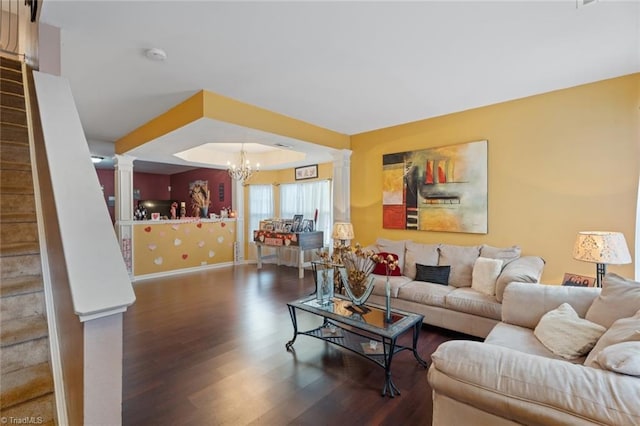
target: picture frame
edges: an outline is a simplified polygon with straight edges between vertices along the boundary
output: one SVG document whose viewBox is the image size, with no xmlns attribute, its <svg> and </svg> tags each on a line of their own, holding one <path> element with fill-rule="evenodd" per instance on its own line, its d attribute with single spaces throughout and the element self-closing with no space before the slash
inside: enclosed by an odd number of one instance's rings
<svg viewBox="0 0 640 426">
<path fill-rule="evenodd" d="M 562 286 L 567 286 L 588 287 L 594 287 L 596 279 L 592 277 L 569 273 L 565 273 L 562 282 Z"/>
<path fill-rule="evenodd" d="M 295 168 L 295 180 L 301 180 L 318 178 L 318 165 L 317 164 L 301 167 Z"/>
<path fill-rule="evenodd" d="M 283 226 L 283 232 L 288 233 L 290 233 L 292 228 L 293 223 L 284 223 Z"/>
<path fill-rule="evenodd" d="M 303 219 L 301 226 L 302 227 L 301 232 L 310 232 L 314 231 L 314 225 L 313 220 L 309 219 Z"/>
<path fill-rule="evenodd" d="M 299 214 L 300 215 L 294 215 L 293 221 L 292 223 L 291 232 L 301 232 L 302 230 L 302 225 L 303 215 Z"/>
</svg>

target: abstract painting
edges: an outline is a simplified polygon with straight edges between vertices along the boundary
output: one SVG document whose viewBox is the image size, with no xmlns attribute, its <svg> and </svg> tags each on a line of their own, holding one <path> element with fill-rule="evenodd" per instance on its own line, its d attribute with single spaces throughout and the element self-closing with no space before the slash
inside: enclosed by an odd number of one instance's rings
<svg viewBox="0 0 640 426">
<path fill-rule="evenodd" d="M 487 140 L 474 142 L 415 151 L 383 155 L 383 227 L 389 229 L 404 229 L 487 234 Z"/>
</svg>

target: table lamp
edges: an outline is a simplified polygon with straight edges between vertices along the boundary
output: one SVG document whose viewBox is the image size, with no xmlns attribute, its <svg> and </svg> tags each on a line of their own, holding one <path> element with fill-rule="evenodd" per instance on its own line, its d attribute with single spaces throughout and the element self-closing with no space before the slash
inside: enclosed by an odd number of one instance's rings
<svg viewBox="0 0 640 426">
<path fill-rule="evenodd" d="M 346 241 L 354 239 L 354 234 L 353 227 L 351 223 L 336 222 L 333 227 L 332 238 L 335 240 L 339 240 L 342 246 L 342 247 L 346 246 Z"/>
<path fill-rule="evenodd" d="M 573 253 L 574 259 L 587 262 L 596 263 L 597 267 L 596 284 L 597 288 L 602 286 L 602 279 L 606 273 L 606 264 L 626 264 L 631 263 L 631 257 L 623 234 L 618 232 L 584 231 L 579 232 L 574 246 Z"/>
</svg>

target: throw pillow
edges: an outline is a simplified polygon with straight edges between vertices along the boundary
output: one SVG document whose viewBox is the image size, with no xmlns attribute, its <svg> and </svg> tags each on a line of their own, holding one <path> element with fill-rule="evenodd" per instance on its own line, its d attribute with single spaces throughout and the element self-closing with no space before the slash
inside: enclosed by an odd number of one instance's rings
<svg viewBox="0 0 640 426">
<path fill-rule="evenodd" d="M 609 273 L 603 278 L 601 294 L 596 298 L 587 312 L 584 318 L 608 328 L 618 319 L 630 317 L 640 310 L 640 282 L 633 281 L 612 273 Z"/>
<path fill-rule="evenodd" d="M 640 342 L 623 342 L 608 347 L 601 351 L 596 358 L 596 362 L 604 369 L 627 375 L 640 376 Z"/>
<path fill-rule="evenodd" d="M 565 359 L 574 359 L 584 355 L 592 349 L 600 337 L 606 330 L 603 326 L 594 323 L 580 318 L 572 307 L 567 303 L 563 303 L 557 308 L 544 314 L 534 330 L 534 334 L 543 345 L 553 353 Z"/>
<path fill-rule="evenodd" d="M 406 243 L 405 260 L 402 269 L 402 274 L 413 280 L 416 276 L 416 264 L 419 263 L 423 265 L 438 265 L 439 254 L 438 251 L 439 244 L 427 244 L 415 243 L 410 241 Z"/>
<path fill-rule="evenodd" d="M 503 260 L 499 259 L 492 259 L 483 257 L 479 257 L 474 264 L 472 275 L 472 283 L 471 288 L 489 296 L 494 296 L 496 288 L 496 281 L 502 270 Z"/>
<path fill-rule="evenodd" d="M 375 243 L 378 249 L 377 252 L 384 252 L 396 254 L 398 256 L 399 266 L 402 267 L 405 261 L 405 253 L 406 243 L 411 240 L 403 240 L 397 241 L 380 238 L 378 238 Z"/>
<path fill-rule="evenodd" d="M 451 265 L 451 270 L 449 280 L 450 285 L 458 287 L 470 287 L 472 283 L 472 272 L 474 263 L 479 256 L 480 246 L 460 246 L 447 244 L 443 244 L 438 248 L 440 255 L 438 265 Z"/>
<path fill-rule="evenodd" d="M 373 274 L 386 276 L 387 274 L 386 268 L 386 264 L 382 263 L 377 263 L 374 268 L 372 272 Z M 389 270 L 389 276 L 401 276 L 400 264 L 398 263 L 397 267 L 393 270 Z M 398 256 L 393 253 L 381 252 L 377 254 L 385 259 L 390 255 L 392 256 L 394 260 L 398 260 Z"/>
<path fill-rule="evenodd" d="M 448 283 L 450 272 L 450 266 L 435 266 L 416 264 L 416 276 L 415 280 L 420 281 L 427 282 L 444 285 L 448 285 Z"/>
<path fill-rule="evenodd" d="M 480 256 L 486 258 L 499 259 L 503 260 L 503 267 L 512 261 L 518 259 L 521 254 L 521 248 L 516 245 L 510 247 L 504 248 L 500 248 L 487 245 L 483 244 L 480 249 Z"/>
<path fill-rule="evenodd" d="M 589 367 L 598 368 L 600 367 L 595 361 L 599 353 L 608 347 L 620 343 L 630 341 L 640 341 L 640 309 L 634 316 L 620 319 L 614 322 L 610 328 L 604 333 L 586 359 L 584 365 Z"/>
</svg>

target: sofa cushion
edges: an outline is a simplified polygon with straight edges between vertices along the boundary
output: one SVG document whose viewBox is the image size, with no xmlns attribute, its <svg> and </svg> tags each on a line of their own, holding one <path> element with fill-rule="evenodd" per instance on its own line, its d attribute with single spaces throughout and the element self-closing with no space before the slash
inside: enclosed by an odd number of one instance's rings
<svg viewBox="0 0 640 426">
<path fill-rule="evenodd" d="M 497 302 L 496 298 L 479 292 L 470 288 L 459 288 L 446 295 L 445 302 L 445 307 L 457 311 L 480 316 L 497 320 L 501 320 L 501 304 Z"/>
<path fill-rule="evenodd" d="M 627 375 L 640 376 L 640 342 L 623 342 L 607 347 L 600 352 L 596 358 L 596 362 L 604 369 Z"/>
<path fill-rule="evenodd" d="M 406 246 L 404 266 L 402 270 L 402 274 L 414 280 L 416 276 L 416 264 L 429 265 L 438 265 L 438 261 L 439 255 L 438 250 L 439 244 L 423 244 L 407 241 Z"/>
<path fill-rule="evenodd" d="M 480 246 L 462 246 L 443 244 L 438 249 L 440 254 L 439 258 L 438 265 L 451 265 L 451 271 L 449 279 L 449 283 L 457 287 L 471 287 L 472 281 L 472 272 L 474 263 L 479 256 L 480 250 Z"/>
<path fill-rule="evenodd" d="M 387 263 L 381 262 L 376 264 L 372 273 L 376 275 L 382 275 L 387 276 Z M 396 254 L 392 253 L 383 252 L 379 252 L 378 255 L 388 262 L 388 257 L 391 256 L 394 261 L 398 261 L 398 257 Z M 398 276 L 402 275 L 399 263 L 398 263 L 395 268 L 389 270 L 389 276 Z"/>
<path fill-rule="evenodd" d="M 640 310 L 640 282 L 627 279 L 615 274 L 611 273 L 604 276 L 602 284 L 602 291 L 598 298 L 595 299 L 584 318 L 608 328 L 618 319 L 630 317 Z"/>
<path fill-rule="evenodd" d="M 446 286 L 425 282 L 413 281 L 400 288 L 397 294 L 398 299 L 409 301 L 432 306 L 445 307 L 445 297 L 451 292 L 455 290 L 455 287 Z"/>
<path fill-rule="evenodd" d="M 590 351 L 595 345 L 597 341 L 606 329 L 600 325 L 584 319 L 581 319 L 572 307 L 567 303 L 563 303 L 557 308 L 543 315 L 535 329 L 534 334 L 550 351 L 559 356 L 566 359 L 574 359 L 584 355 Z"/>
<path fill-rule="evenodd" d="M 499 302 L 502 302 L 504 290 L 509 283 L 514 282 L 534 283 L 539 282 L 545 262 L 541 257 L 533 256 L 524 256 L 510 262 L 504 267 L 496 282 L 496 297 Z"/>
<path fill-rule="evenodd" d="M 503 260 L 503 267 L 510 262 L 519 258 L 521 254 L 521 248 L 516 245 L 510 247 L 502 248 L 495 247 L 484 244 L 480 248 L 480 256 L 482 257 Z"/>
<path fill-rule="evenodd" d="M 396 254 L 398 257 L 398 264 L 402 267 L 405 263 L 405 250 L 406 244 L 410 240 L 401 240 L 397 241 L 380 238 L 378 238 L 375 244 L 378 249 L 377 252 L 383 252 Z"/>
<path fill-rule="evenodd" d="M 495 296 L 495 289 L 496 281 L 502 270 L 503 260 L 480 257 L 477 258 L 472 271 L 472 283 L 471 288 L 489 296 Z"/>
<path fill-rule="evenodd" d="M 389 282 L 391 290 L 391 297 L 397 297 L 399 289 L 409 283 L 413 281 L 407 277 L 403 276 L 389 276 Z M 387 277 L 380 275 L 373 275 L 374 279 L 373 284 L 374 288 L 371 293 L 375 294 L 385 296 L 385 290 Z"/>
<path fill-rule="evenodd" d="M 555 359 L 565 360 L 547 349 L 534 334 L 532 329 L 500 322 L 496 325 L 485 339 L 485 343 L 504 347 L 516 350 L 525 353 Z M 586 358 L 585 356 L 568 361 L 575 363 L 582 364 Z"/>
<path fill-rule="evenodd" d="M 603 334 L 589 354 L 584 363 L 585 366 L 599 368 L 599 366 L 595 361 L 599 353 L 607 347 L 623 342 L 632 341 L 640 341 L 640 309 L 634 316 L 620 319 L 613 323 L 611 327 Z"/>
<path fill-rule="evenodd" d="M 443 285 L 448 285 L 449 278 L 451 266 L 432 266 L 428 265 L 416 264 L 416 274 L 415 281 L 429 282 L 431 283 Z"/>
</svg>

